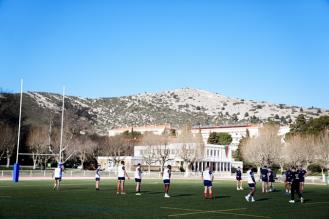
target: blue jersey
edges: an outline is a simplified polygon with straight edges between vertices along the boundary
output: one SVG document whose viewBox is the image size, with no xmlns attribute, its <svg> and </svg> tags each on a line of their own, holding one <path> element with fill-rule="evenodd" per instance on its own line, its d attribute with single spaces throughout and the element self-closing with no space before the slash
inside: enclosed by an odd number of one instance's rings
<svg viewBox="0 0 329 219">
<path fill-rule="evenodd" d="M 241 169 L 240 171 L 239 168 L 236 172 L 236 177 L 241 177 L 242 175 Z"/>
<path fill-rule="evenodd" d="M 269 170 L 269 182 L 274 182 L 274 174 L 272 170 Z"/>
<path fill-rule="evenodd" d="M 266 168 L 261 168 L 260 173 L 261 171 L 261 177 L 262 181 L 268 181 L 268 169 Z"/>
<path fill-rule="evenodd" d="M 291 182 L 294 183 L 299 183 L 300 182 L 299 175 L 297 171 L 291 171 Z"/>
<path fill-rule="evenodd" d="M 307 172 L 307 171 L 303 169 L 301 170 L 296 171 L 298 172 L 298 174 L 300 181 L 304 182 L 303 181 L 305 180 L 305 176 Z"/>
<path fill-rule="evenodd" d="M 288 169 L 285 173 L 286 179 L 287 182 L 291 182 L 292 180 L 292 172 L 289 170 Z"/>
</svg>

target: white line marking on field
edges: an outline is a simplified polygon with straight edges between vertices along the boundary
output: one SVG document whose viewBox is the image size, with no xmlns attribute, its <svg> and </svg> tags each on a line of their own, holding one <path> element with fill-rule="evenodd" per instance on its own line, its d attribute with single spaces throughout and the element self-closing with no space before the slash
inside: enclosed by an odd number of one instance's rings
<svg viewBox="0 0 329 219">
<path fill-rule="evenodd" d="M 246 208 L 226 209 L 220 210 L 213 210 L 207 211 L 195 209 L 190 209 L 176 208 L 166 207 L 162 207 L 160 208 L 169 209 L 187 211 L 191 211 L 193 212 L 177 214 L 169 215 L 167 216 L 170 217 L 183 216 L 197 214 L 211 213 L 218 214 L 227 214 L 231 215 L 242 216 L 258 218 L 270 218 L 272 217 L 254 215 L 244 214 L 235 213 L 227 212 L 228 211 L 244 210 L 248 209 Z"/>
</svg>

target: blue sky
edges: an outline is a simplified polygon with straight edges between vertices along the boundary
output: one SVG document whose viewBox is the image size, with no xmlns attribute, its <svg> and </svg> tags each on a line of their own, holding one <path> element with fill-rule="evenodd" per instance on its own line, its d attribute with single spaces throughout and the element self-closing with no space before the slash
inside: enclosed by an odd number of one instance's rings
<svg viewBox="0 0 329 219">
<path fill-rule="evenodd" d="M 64 84 L 69 95 L 76 95 L 86 97 L 104 97 L 128 95 L 144 92 L 155 92 L 184 87 L 192 87 L 217 92 L 227 96 L 304 106 L 315 106 L 329 108 L 329 0 L 323 0 L 200 0 L 130 0 L 79 1 L 63 0 L 50 1 L 38 0 L 0 0 L 0 87 L 4 90 L 18 92 L 20 78 L 24 78 L 24 89 L 31 91 L 46 91 L 60 93 Z"/>
</svg>

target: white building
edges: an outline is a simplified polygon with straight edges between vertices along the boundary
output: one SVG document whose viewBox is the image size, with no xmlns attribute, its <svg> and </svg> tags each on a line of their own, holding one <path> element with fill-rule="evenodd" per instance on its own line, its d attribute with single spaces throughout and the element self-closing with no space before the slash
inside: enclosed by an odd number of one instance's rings
<svg viewBox="0 0 329 219">
<path fill-rule="evenodd" d="M 135 164 L 132 156 L 120 156 L 116 157 L 110 156 L 100 156 L 96 158 L 99 165 L 100 164 L 102 169 L 103 168 L 106 169 L 108 171 L 112 171 L 116 172 L 117 171 L 116 169 L 120 161 L 125 161 L 125 165 L 127 170 L 131 170 L 133 169 Z"/>
<path fill-rule="evenodd" d="M 156 135 L 161 135 L 167 130 L 171 129 L 171 126 L 167 124 L 163 125 L 152 125 L 136 127 L 130 127 L 113 129 L 109 130 L 109 136 L 113 136 L 121 134 L 127 131 L 132 131 L 139 132 L 142 134 L 146 133 L 147 132 L 152 133 Z"/>
<path fill-rule="evenodd" d="M 193 127 L 192 132 L 194 135 L 201 132 L 203 139 L 204 142 L 207 143 L 209 135 L 213 132 L 222 133 L 227 133 L 231 135 L 232 139 L 231 148 L 233 151 L 237 149 L 239 143 L 242 138 L 247 136 L 247 133 L 249 133 L 249 137 L 254 138 L 252 137 L 257 137 L 259 134 L 259 129 L 263 127 L 262 123 L 259 125 L 240 125 L 222 126 L 202 127 L 194 128 Z M 280 126 L 278 133 L 279 136 L 282 136 L 282 141 L 284 138 L 285 134 L 289 132 L 291 127 L 287 126 Z"/>
<path fill-rule="evenodd" d="M 244 164 L 240 161 L 235 161 L 232 156 L 232 152 L 236 150 L 241 139 L 249 134 L 250 137 L 257 137 L 259 134 L 259 130 L 263 125 L 233 125 L 230 126 L 200 127 L 192 129 L 192 134 L 196 135 L 196 134 L 201 133 L 205 145 L 204 149 L 203 156 L 199 157 L 196 161 L 192 163 L 192 171 L 202 171 L 208 166 L 212 165 L 215 171 L 230 173 L 232 169 Z M 166 150 L 169 153 L 168 160 L 165 165 L 169 164 L 173 166 L 174 170 L 178 171 L 183 165 L 183 160 L 181 156 L 181 150 L 184 144 L 180 143 L 174 143 L 166 145 L 153 146 L 152 152 L 149 146 L 142 145 L 134 147 L 134 153 L 133 157 L 125 157 L 124 160 L 129 163 L 129 168 L 127 164 L 127 169 L 131 169 L 140 162 L 144 167 L 148 166 L 145 160 L 146 155 L 153 152 L 154 160 L 151 166 L 151 170 L 159 171 L 161 167 L 159 156 L 160 151 Z M 232 135 L 232 142 L 229 146 L 221 145 L 213 145 L 207 143 L 209 135 L 211 132 L 226 133 Z M 159 135 L 170 129 L 170 125 L 162 125 L 160 126 L 154 126 L 134 127 L 133 130 L 143 133 L 148 132 Z M 127 131 L 131 131 L 131 128 L 124 128 L 120 129 L 109 130 L 109 136 L 113 136 Z M 287 125 L 279 128 L 278 134 L 284 139 L 285 134 L 291 130 Z M 113 159 L 109 157 L 101 157 L 103 161 L 101 161 L 106 163 L 107 167 L 113 165 Z M 191 148 L 196 147 L 196 144 L 192 143 L 190 145 Z M 181 134 L 179 130 L 177 134 Z"/>
<path fill-rule="evenodd" d="M 165 165 L 171 164 L 174 170 L 178 171 L 180 167 L 183 167 L 182 150 L 183 146 L 187 147 L 191 150 L 195 150 L 198 144 L 191 143 L 186 146 L 186 144 L 180 143 L 173 143 L 168 145 L 148 146 L 134 146 L 134 160 L 135 164 L 140 163 L 144 166 L 148 166 L 148 162 L 150 162 L 153 155 L 154 161 L 152 164 L 152 170 L 160 170 L 161 164 L 159 158 L 159 154 L 164 152 L 165 149 L 168 154 L 168 160 Z M 205 144 L 203 156 L 197 158 L 191 165 L 192 171 L 202 171 L 208 166 L 212 166 L 215 171 L 226 172 L 231 172 L 232 167 L 242 166 L 243 163 L 239 161 L 235 161 L 232 157 L 232 151 L 230 146 L 216 145 L 209 144 Z"/>
</svg>

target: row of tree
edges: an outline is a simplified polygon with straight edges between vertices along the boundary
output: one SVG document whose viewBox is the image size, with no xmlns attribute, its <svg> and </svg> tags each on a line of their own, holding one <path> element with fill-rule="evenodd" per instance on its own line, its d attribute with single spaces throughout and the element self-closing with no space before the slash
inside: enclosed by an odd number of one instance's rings
<svg viewBox="0 0 329 219">
<path fill-rule="evenodd" d="M 258 137 L 252 138 L 248 137 L 242 140 L 240 144 L 239 151 L 243 160 L 259 167 L 266 165 L 271 166 L 279 166 L 283 171 L 284 167 L 295 166 L 303 166 L 307 169 L 312 163 L 320 166 L 322 170 L 327 169 L 329 174 L 329 131 L 325 125 L 322 129 L 319 128 L 316 132 L 304 127 L 303 131 L 295 131 L 296 123 L 292 128 L 292 132 L 285 136 L 278 136 L 279 126 L 274 124 L 267 124 L 262 128 L 260 129 Z M 321 121 L 328 121 L 324 118 L 320 118 Z M 314 120 L 309 123 L 314 124 Z"/>
<path fill-rule="evenodd" d="M 194 136 L 191 131 L 191 127 L 187 126 L 182 130 L 181 134 L 177 137 L 175 132 L 168 130 L 161 135 L 156 135 L 152 133 L 146 133 L 142 134 L 131 130 L 116 136 L 101 136 L 85 132 L 86 128 L 86 124 L 80 122 L 71 114 L 68 111 L 65 116 L 65 120 L 63 133 L 62 156 L 62 162 L 68 162 L 81 165 L 85 167 L 90 163 L 95 164 L 97 156 L 110 156 L 116 165 L 125 156 L 131 156 L 135 145 L 144 145 L 148 148 L 143 155 L 143 162 L 150 168 L 154 163 L 159 163 L 162 170 L 166 162 L 172 160 L 168 146 L 172 143 L 180 143 L 181 145 L 176 155 L 180 157 L 183 163 L 183 168 L 188 172 L 191 168 L 192 163 L 202 158 L 204 147 L 201 134 Z M 38 125 L 28 126 L 25 133 L 24 142 L 26 152 L 31 154 L 31 158 L 34 169 L 41 166 L 46 167 L 47 163 L 55 163 L 59 162 L 60 145 L 60 139 L 61 131 L 59 126 L 54 123 L 54 118 L 50 116 L 48 125 Z M 17 129 L 10 125 L 5 123 L 0 123 L 0 160 L 7 157 L 7 166 L 10 166 L 10 159 L 16 147 L 17 135 Z"/>
</svg>

